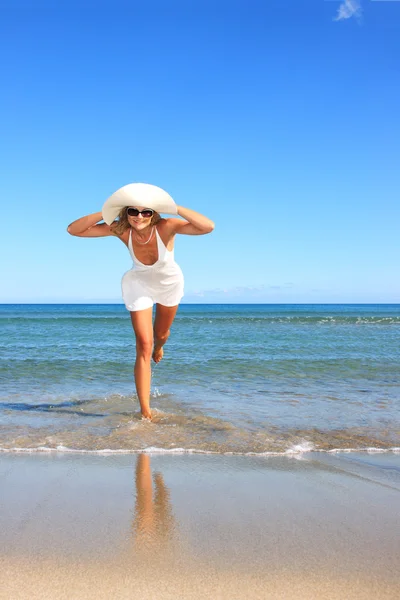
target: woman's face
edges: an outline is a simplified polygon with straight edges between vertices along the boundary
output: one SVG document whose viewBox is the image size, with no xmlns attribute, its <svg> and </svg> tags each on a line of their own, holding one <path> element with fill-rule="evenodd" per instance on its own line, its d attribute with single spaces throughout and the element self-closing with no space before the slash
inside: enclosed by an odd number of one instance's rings
<svg viewBox="0 0 400 600">
<path fill-rule="evenodd" d="M 139 214 L 136 216 L 131 216 L 127 213 L 128 222 L 135 230 L 139 231 L 144 229 L 149 226 L 151 222 L 152 216 L 148 217 L 143 217 L 143 216 L 140 211 Z M 130 207 L 142 211 L 146 209 L 146 207 L 136 206 Z"/>
</svg>

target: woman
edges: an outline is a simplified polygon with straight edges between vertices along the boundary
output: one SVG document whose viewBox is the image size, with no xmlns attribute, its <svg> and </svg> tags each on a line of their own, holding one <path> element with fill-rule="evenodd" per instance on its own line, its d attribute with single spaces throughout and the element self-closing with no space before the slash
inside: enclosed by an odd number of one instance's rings
<svg viewBox="0 0 400 600">
<path fill-rule="evenodd" d="M 170 329 L 183 294 L 183 276 L 180 268 L 174 260 L 174 239 L 176 234 L 199 235 L 211 232 L 214 228 L 214 222 L 195 211 L 176 205 L 176 213 L 184 219 L 162 218 L 154 209 L 134 205 L 123 207 L 119 213 L 119 220 L 111 224 L 99 223 L 102 219 L 102 213 L 98 212 L 81 218 L 70 224 L 67 230 L 71 235 L 82 237 L 93 237 L 116 236 L 128 247 L 134 263 L 133 268 L 124 275 L 122 281 L 122 291 L 125 304 L 130 313 L 136 340 L 136 358 L 134 370 L 136 389 L 140 404 L 142 417 L 151 420 L 150 399 L 151 369 L 151 356 L 157 364 L 163 358 L 163 347 L 169 337 Z M 152 307 L 156 303 L 154 328 L 152 322 Z"/>
</svg>

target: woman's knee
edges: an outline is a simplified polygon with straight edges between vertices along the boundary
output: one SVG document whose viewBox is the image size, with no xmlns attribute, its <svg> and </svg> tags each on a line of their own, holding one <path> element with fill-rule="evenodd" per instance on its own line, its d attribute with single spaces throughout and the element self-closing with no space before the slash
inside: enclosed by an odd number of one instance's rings
<svg viewBox="0 0 400 600">
<path fill-rule="evenodd" d="M 170 329 L 166 330 L 154 329 L 154 337 L 157 341 L 166 342 L 170 334 Z"/>
<path fill-rule="evenodd" d="M 146 359 L 150 360 L 152 354 L 153 348 L 153 339 L 149 337 L 136 336 L 136 352 L 137 356 L 140 356 Z"/>
</svg>

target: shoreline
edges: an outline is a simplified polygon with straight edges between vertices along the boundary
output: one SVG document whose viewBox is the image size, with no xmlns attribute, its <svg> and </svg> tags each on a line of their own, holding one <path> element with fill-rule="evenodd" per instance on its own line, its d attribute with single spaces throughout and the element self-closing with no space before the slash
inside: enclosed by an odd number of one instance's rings
<svg viewBox="0 0 400 600">
<path fill-rule="evenodd" d="M 41 447 L 25 448 L 21 447 L 6 448 L 0 447 L 0 454 L 84 454 L 99 456 L 104 455 L 132 455 L 143 454 L 158 455 L 162 454 L 173 455 L 200 455 L 223 456 L 274 457 L 292 457 L 290 456 L 306 457 L 314 453 L 331 454 L 339 455 L 340 454 L 389 454 L 400 455 L 400 447 L 395 446 L 386 448 L 382 447 L 348 448 L 336 448 L 330 449 L 316 448 L 310 443 L 306 442 L 303 444 L 298 444 L 293 447 L 281 452 L 276 451 L 254 452 L 235 452 L 231 451 L 223 452 L 190 448 L 165 448 L 152 446 L 147 448 L 137 449 L 113 449 L 109 448 L 96 450 L 88 449 L 71 448 L 63 446 L 51 447 L 39 446 Z"/>
<path fill-rule="evenodd" d="M 335 599 L 396 600 L 400 594 L 400 553 L 398 547 L 398 511 L 400 488 L 400 457 L 394 453 L 360 453 L 343 456 L 314 452 L 289 456 L 243 456 L 143 453 L 119 455 L 56 453 L 0 453 L 0 481 L 2 485 L 0 520 L 0 598 L 144 598 L 166 600 L 170 598 L 284 598 L 290 600 Z"/>
</svg>

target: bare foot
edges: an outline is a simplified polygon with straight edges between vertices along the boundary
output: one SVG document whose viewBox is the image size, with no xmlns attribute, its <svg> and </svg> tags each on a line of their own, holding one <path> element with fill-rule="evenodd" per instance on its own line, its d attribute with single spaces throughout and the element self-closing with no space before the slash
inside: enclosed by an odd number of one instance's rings
<svg viewBox="0 0 400 600">
<path fill-rule="evenodd" d="M 161 346 L 160 348 L 156 347 L 155 346 L 152 357 L 155 363 L 159 363 L 162 360 L 163 356 L 163 349 Z"/>
<path fill-rule="evenodd" d="M 151 421 L 152 419 L 152 415 L 151 410 L 149 411 L 143 412 L 141 413 L 142 417 L 142 420 L 146 420 Z"/>
</svg>

